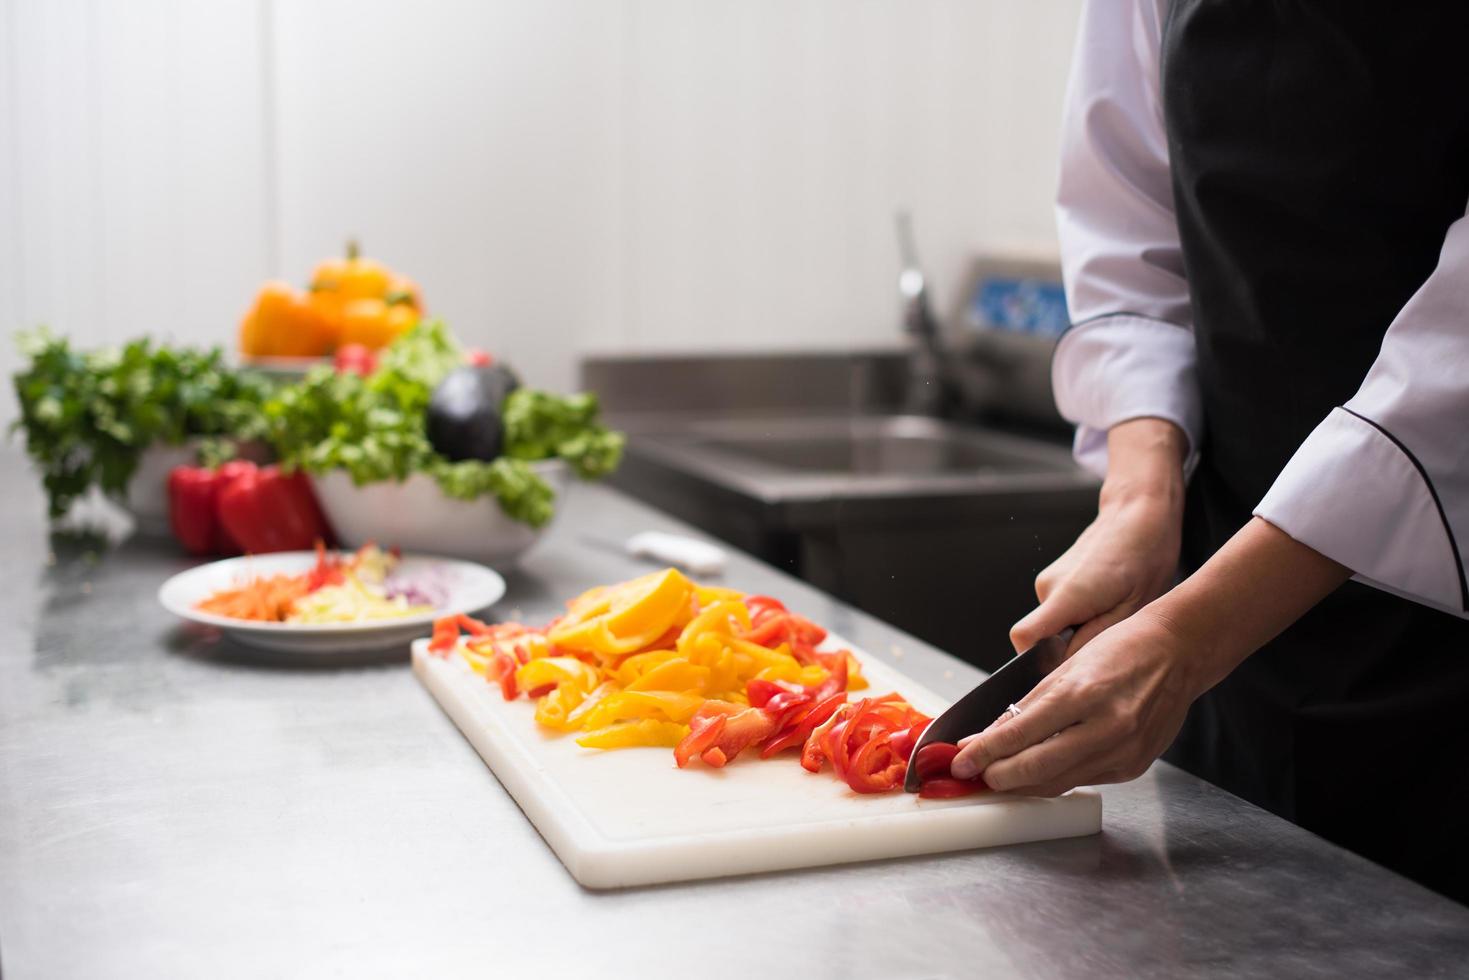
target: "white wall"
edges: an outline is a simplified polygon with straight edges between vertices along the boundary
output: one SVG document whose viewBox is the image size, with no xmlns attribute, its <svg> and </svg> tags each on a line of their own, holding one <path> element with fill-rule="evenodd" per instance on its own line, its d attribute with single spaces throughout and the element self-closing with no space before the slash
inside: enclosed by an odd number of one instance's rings
<svg viewBox="0 0 1469 980">
<path fill-rule="evenodd" d="M 349 234 L 423 283 L 429 305 L 469 340 L 503 352 L 538 385 L 569 386 L 578 350 L 852 346 L 895 337 L 893 209 L 911 206 L 929 273 L 952 300 L 965 257 L 982 249 L 1054 250 L 1051 210 L 1058 110 L 1080 0 L 398 0 L 0 0 L 0 328 L 48 323 L 91 344 L 154 332 L 193 342 L 227 342 L 258 281 L 272 274 L 300 281 Z M 0 368 L 15 364 L 7 338 Z"/>
</svg>

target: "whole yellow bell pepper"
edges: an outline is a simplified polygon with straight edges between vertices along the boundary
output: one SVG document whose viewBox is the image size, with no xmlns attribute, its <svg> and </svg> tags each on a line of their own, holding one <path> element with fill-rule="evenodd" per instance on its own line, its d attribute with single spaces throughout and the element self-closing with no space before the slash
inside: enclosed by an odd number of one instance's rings
<svg viewBox="0 0 1469 980">
<path fill-rule="evenodd" d="M 413 327 L 422 316 L 422 303 L 420 291 L 414 282 L 395 273 L 380 262 L 361 256 L 356 243 L 349 241 L 346 258 L 328 260 L 319 264 L 312 276 L 309 303 L 326 321 L 333 325 L 339 345 L 359 344 L 374 350 L 386 346 Z"/>
</svg>

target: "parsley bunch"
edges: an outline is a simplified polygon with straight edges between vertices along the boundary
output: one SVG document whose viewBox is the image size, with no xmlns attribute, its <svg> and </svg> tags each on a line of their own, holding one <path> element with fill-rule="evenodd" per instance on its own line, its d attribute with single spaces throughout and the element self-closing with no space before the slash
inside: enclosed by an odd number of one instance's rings
<svg viewBox="0 0 1469 980">
<path fill-rule="evenodd" d="M 51 518 L 61 518 L 93 485 L 114 498 L 122 499 L 142 453 L 156 443 L 178 445 L 191 438 L 248 439 L 264 433 L 261 409 L 270 388 L 266 380 L 228 368 L 219 349 L 201 350 L 156 345 L 148 339 L 135 340 L 121 347 L 82 352 L 43 328 L 17 337 L 18 348 L 30 363 L 13 377 L 21 412 L 11 430 L 24 433 L 27 452 L 42 473 Z"/>
</svg>

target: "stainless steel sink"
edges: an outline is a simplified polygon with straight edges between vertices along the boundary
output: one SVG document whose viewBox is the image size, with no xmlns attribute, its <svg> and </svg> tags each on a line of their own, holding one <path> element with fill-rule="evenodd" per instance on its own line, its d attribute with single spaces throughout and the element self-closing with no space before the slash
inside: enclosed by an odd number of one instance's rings
<svg viewBox="0 0 1469 980">
<path fill-rule="evenodd" d="M 634 434 L 634 451 L 764 501 L 786 503 L 839 499 L 980 494 L 1024 490 L 1066 489 L 1090 485 L 1091 478 L 1077 469 L 1064 447 L 921 416 L 890 415 L 863 417 L 740 419 L 685 422 L 665 431 L 646 431 Z"/>
<path fill-rule="evenodd" d="M 719 453 L 747 457 L 765 465 L 806 473 L 861 475 L 906 475 L 1055 472 L 1069 468 L 1064 461 L 1043 458 L 981 432 L 964 430 L 927 417 L 896 417 L 838 420 L 821 423 L 785 423 L 757 425 L 758 431 L 692 440 L 693 444 Z"/>
</svg>

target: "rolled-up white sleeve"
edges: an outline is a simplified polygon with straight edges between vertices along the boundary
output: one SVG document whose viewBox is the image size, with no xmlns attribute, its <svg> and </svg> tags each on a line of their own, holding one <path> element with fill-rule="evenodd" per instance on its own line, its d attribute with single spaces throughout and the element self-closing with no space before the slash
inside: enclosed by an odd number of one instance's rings
<svg viewBox="0 0 1469 980">
<path fill-rule="evenodd" d="M 1075 456 L 1085 467 L 1106 474 L 1106 431 L 1115 424 L 1138 417 L 1158 417 L 1174 422 L 1188 435 L 1194 458 L 1202 433 L 1202 414 L 1195 373 L 1196 351 L 1172 194 L 1167 144 L 1159 95 L 1159 41 L 1167 0 L 1092 0 L 1084 11 L 1066 99 L 1057 208 L 1062 265 L 1072 328 L 1060 339 L 1052 366 L 1053 388 L 1061 415 L 1077 425 Z"/>
<path fill-rule="evenodd" d="M 1469 218 L 1468 214 L 1450 226 L 1437 268 L 1390 324 L 1378 356 L 1357 393 L 1345 405 L 1331 412 L 1298 449 L 1254 512 L 1299 541 L 1352 569 L 1359 580 L 1469 619 L 1469 595 L 1462 549 L 1469 540 Z"/>
</svg>

